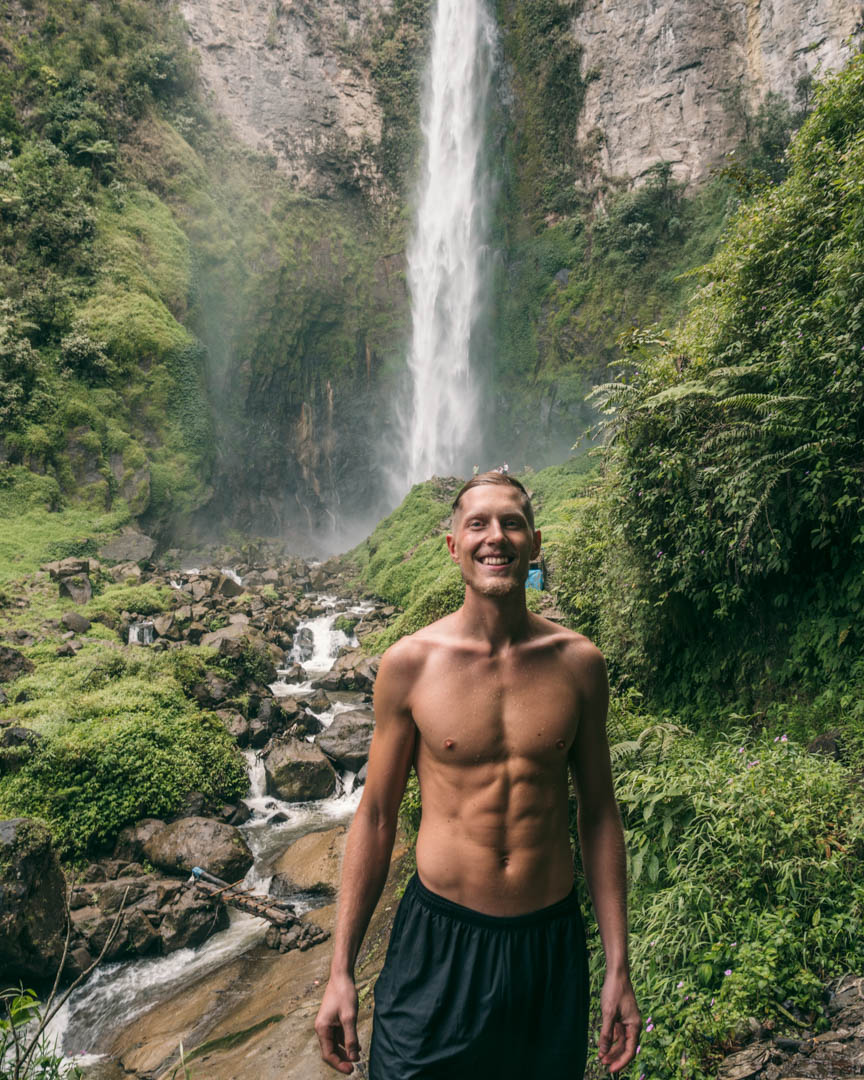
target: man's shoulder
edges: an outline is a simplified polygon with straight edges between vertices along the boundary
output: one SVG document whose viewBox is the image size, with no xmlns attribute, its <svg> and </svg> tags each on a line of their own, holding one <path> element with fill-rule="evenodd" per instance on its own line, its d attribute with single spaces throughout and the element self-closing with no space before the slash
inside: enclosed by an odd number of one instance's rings
<svg viewBox="0 0 864 1080">
<path fill-rule="evenodd" d="M 601 650 L 585 635 L 569 629 L 542 617 L 536 616 L 537 621 L 535 627 L 544 643 L 555 649 L 561 663 L 566 666 L 586 689 L 595 683 L 603 684 L 606 679 L 606 664 Z"/>
<path fill-rule="evenodd" d="M 452 646 L 455 638 L 453 623 L 453 616 L 449 615 L 414 632 L 401 638 L 387 649 L 381 659 L 381 667 L 386 669 L 389 674 L 409 677 L 418 675 L 432 654 Z"/>
<path fill-rule="evenodd" d="M 532 615 L 533 625 L 535 635 L 547 643 L 555 646 L 567 657 L 586 663 L 602 661 L 603 656 L 599 648 L 585 635 L 567 628 L 547 618 L 537 615 Z"/>
</svg>

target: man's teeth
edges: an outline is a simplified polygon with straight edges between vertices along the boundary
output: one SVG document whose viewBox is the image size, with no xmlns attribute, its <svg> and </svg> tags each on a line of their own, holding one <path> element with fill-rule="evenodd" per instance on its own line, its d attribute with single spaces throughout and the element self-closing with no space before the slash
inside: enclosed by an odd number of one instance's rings
<svg viewBox="0 0 864 1080">
<path fill-rule="evenodd" d="M 500 557 L 485 557 L 480 560 L 481 562 L 487 565 L 507 565 L 511 560 L 510 558 Z"/>
</svg>

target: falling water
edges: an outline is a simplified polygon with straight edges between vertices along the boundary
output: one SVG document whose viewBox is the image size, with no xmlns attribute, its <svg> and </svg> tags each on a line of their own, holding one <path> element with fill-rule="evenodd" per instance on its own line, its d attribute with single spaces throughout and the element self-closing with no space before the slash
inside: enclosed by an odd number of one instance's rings
<svg viewBox="0 0 864 1080">
<path fill-rule="evenodd" d="M 403 418 L 405 460 L 401 486 L 429 478 L 433 474 L 450 474 L 460 467 L 476 438 L 477 386 L 470 364 L 471 338 L 483 292 L 483 265 L 488 195 L 482 152 L 485 122 L 495 59 L 496 29 L 483 0 L 437 0 L 433 29 L 432 51 L 422 111 L 425 154 L 415 231 L 408 253 L 408 279 L 412 302 L 413 329 L 409 365 L 412 382 L 411 414 Z"/>
</svg>

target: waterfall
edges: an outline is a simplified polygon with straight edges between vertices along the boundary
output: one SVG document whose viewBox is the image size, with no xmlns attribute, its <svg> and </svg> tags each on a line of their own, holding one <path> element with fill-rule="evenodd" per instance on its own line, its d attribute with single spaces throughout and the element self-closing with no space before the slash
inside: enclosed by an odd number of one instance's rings
<svg viewBox="0 0 864 1080">
<path fill-rule="evenodd" d="M 402 419 L 404 457 L 399 498 L 407 486 L 436 474 L 446 475 L 467 467 L 466 456 L 479 444 L 476 375 L 471 369 L 471 336 L 483 298 L 483 263 L 489 195 L 483 160 L 483 140 L 496 51 L 496 28 L 483 0 L 437 0 L 433 25 L 432 48 L 421 116 L 425 150 L 414 234 L 408 250 L 408 279 L 412 308 L 412 340 L 408 363 L 412 386 L 411 409 Z"/>
</svg>

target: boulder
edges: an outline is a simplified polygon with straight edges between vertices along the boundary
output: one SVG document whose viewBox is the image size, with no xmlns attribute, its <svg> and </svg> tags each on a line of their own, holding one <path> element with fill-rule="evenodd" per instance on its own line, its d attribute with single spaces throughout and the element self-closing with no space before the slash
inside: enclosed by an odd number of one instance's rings
<svg viewBox="0 0 864 1080">
<path fill-rule="evenodd" d="M 12 724 L 3 727 L 0 731 L 0 776 L 17 772 L 21 767 L 32 755 L 36 747 L 43 737 L 38 733 L 27 728 Z"/>
<path fill-rule="evenodd" d="M 204 647 L 219 649 L 223 640 L 234 640 L 243 637 L 247 632 L 247 627 L 241 624 L 231 624 L 213 631 L 204 635 L 200 643 Z"/>
<path fill-rule="evenodd" d="M 10 682 L 25 674 L 31 673 L 34 669 L 34 663 L 17 650 L 7 646 L 0 645 L 0 682 Z"/>
<path fill-rule="evenodd" d="M 195 684 L 191 690 L 192 697 L 206 708 L 213 708 L 222 704 L 231 695 L 233 684 L 211 671 L 208 671 L 201 682 Z"/>
<path fill-rule="evenodd" d="M 19 980 L 41 982 L 54 977 L 62 955 L 65 926 L 65 902 L 66 882 L 47 829 L 40 823 L 27 818 L 0 820 L 0 969 L 4 974 L 4 986 Z"/>
<path fill-rule="evenodd" d="M 62 623 L 67 629 L 76 633 L 83 633 L 90 629 L 91 623 L 89 619 L 77 612 L 73 611 L 65 612 L 61 619 Z"/>
<path fill-rule="evenodd" d="M 220 812 L 220 816 L 228 825 L 238 826 L 243 824 L 251 818 L 251 812 L 247 805 L 241 801 L 235 804 L 227 804 L 223 806 Z"/>
<path fill-rule="evenodd" d="M 55 650 L 56 657 L 74 657 L 83 647 L 83 643 L 76 640 L 68 640 Z"/>
<path fill-rule="evenodd" d="M 315 736 L 324 730 L 324 725 L 313 713 L 307 712 L 303 712 L 298 717 L 290 726 L 287 730 L 289 734 L 301 738 L 305 738 L 308 736 Z"/>
<path fill-rule="evenodd" d="M 61 560 L 44 564 L 41 568 L 49 573 L 51 580 L 60 580 L 64 577 L 89 574 L 91 570 L 91 562 L 90 558 L 68 557 Z"/>
<path fill-rule="evenodd" d="M 311 684 L 314 689 L 322 689 L 326 691 L 335 691 L 343 688 L 343 682 L 344 676 L 335 671 L 331 671 L 317 679 L 313 680 Z"/>
<path fill-rule="evenodd" d="M 771 1059 L 771 1046 L 770 1041 L 756 1044 L 729 1056 L 723 1062 L 718 1072 L 718 1080 L 746 1080 L 759 1074 L 763 1068 Z"/>
<path fill-rule="evenodd" d="M 359 648 L 344 653 L 338 657 L 333 666 L 333 672 L 340 675 L 340 685 L 345 689 L 369 690 L 373 688 L 381 657 L 366 657 Z"/>
<path fill-rule="evenodd" d="M 231 709 L 218 709 L 216 714 L 241 748 L 248 746 L 250 735 L 250 722 L 240 713 Z"/>
<path fill-rule="evenodd" d="M 210 580 L 204 579 L 197 579 L 190 582 L 189 591 L 193 601 L 197 604 L 210 594 L 214 585 Z"/>
<path fill-rule="evenodd" d="M 314 652 L 314 634 L 310 627 L 301 627 L 294 636 L 294 649 L 300 661 L 304 663 L 310 659 Z"/>
<path fill-rule="evenodd" d="M 175 625 L 175 614 L 171 612 L 166 612 L 152 617 L 152 622 L 155 634 L 160 637 L 169 636 L 175 636 L 170 634 Z"/>
<path fill-rule="evenodd" d="M 219 641 L 218 649 L 220 657 L 241 662 L 241 668 L 246 666 L 244 662 L 246 657 L 252 657 L 256 671 L 255 679 L 261 678 L 265 683 L 271 683 L 277 680 L 277 663 L 281 663 L 283 659 L 282 651 L 276 646 L 271 644 L 257 631 L 244 624 L 231 624 L 227 629 L 238 627 L 244 632 L 238 637 L 223 636 Z"/>
<path fill-rule="evenodd" d="M 808 744 L 807 749 L 808 753 L 819 754 L 829 757 L 840 762 L 842 755 L 842 746 L 841 733 L 835 730 L 823 733 L 817 736 Z"/>
<path fill-rule="evenodd" d="M 145 844 L 157 833 L 165 828 L 165 822 L 160 819 L 152 818 L 144 818 L 120 831 L 115 847 L 114 854 L 117 859 L 139 860 L 143 856 Z"/>
<path fill-rule="evenodd" d="M 156 541 L 144 534 L 133 529 L 109 540 L 99 551 L 100 558 L 119 563 L 136 563 L 150 559 L 156 547 Z"/>
<path fill-rule="evenodd" d="M 296 841 L 280 855 L 272 867 L 277 891 L 274 895 L 288 896 L 299 891 L 320 893 L 326 895 L 333 895 L 338 887 L 347 831 L 343 826 L 325 831 L 307 834 Z"/>
<path fill-rule="evenodd" d="M 295 683 L 304 682 L 308 676 L 301 664 L 293 663 L 281 674 L 281 679 L 287 683 Z"/>
<path fill-rule="evenodd" d="M 327 757 L 341 767 L 357 773 L 368 758 L 374 727 L 374 712 L 366 710 L 352 710 L 338 714 L 329 726 L 317 737 L 317 744 Z"/>
<path fill-rule="evenodd" d="M 234 578 L 224 574 L 220 574 L 215 586 L 215 592 L 224 597 L 235 597 L 244 593 L 245 588 L 242 584 L 237 582 Z"/>
<path fill-rule="evenodd" d="M 335 792 L 337 784 L 336 774 L 331 764 L 318 747 L 307 742 L 289 737 L 281 737 L 272 739 L 263 757 L 268 793 L 288 802 L 304 801 L 329 797 Z"/>
<path fill-rule="evenodd" d="M 323 689 L 319 689 L 306 700 L 306 707 L 317 715 L 330 709 L 332 704 L 330 699 L 327 694 Z"/>
<path fill-rule="evenodd" d="M 161 921 L 158 932 L 162 942 L 162 952 L 169 953 L 184 948 L 193 948 L 202 943 L 212 934 L 227 927 L 229 923 L 228 913 L 224 904 L 196 894 L 190 889 L 186 889 L 176 898 L 167 911 Z"/>
<path fill-rule="evenodd" d="M 191 872 L 193 867 L 200 866 L 212 874 L 230 882 L 240 880 L 252 865 L 253 858 L 244 838 L 237 828 L 206 818 L 193 816 L 180 819 L 155 832 L 143 846 L 143 853 L 152 864 L 169 873 L 184 874 Z"/>
<path fill-rule="evenodd" d="M 89 578 L 86 574 L 78 574 L 60 578 L 59 587 L 59 595 L 70 599 L 78 605 L 86 605 L 92 597 L 92 585 Z"/>
<path fill-rule="evenodd" d="M 140 568 L 136 562 L 127 562 L 116 565 L 107 572 L 116 583 L 129 583 L 136 584 L 141 581 L 142 573 Z"/>
</svg>

